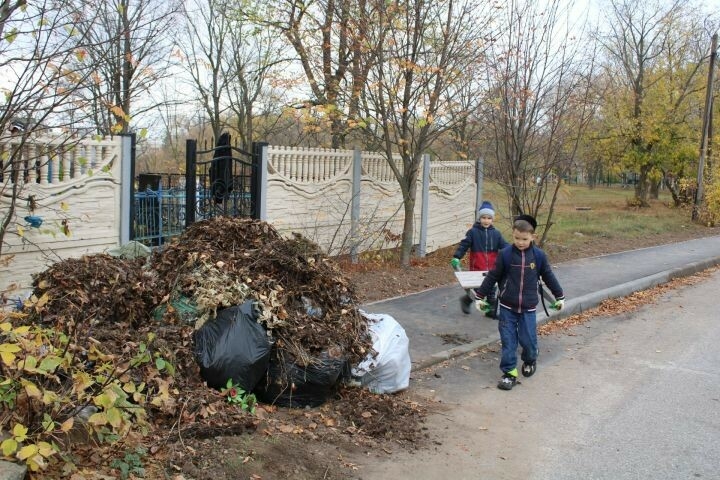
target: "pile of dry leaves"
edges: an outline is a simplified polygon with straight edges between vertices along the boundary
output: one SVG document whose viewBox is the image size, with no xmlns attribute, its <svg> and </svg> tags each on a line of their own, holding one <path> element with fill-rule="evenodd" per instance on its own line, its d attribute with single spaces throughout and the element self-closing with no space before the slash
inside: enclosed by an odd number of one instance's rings
<svg viewBox="0 0 720 480">
<path fill-rule="evenodd" d="M 359 312 L 356 294 L 341 270 L 315 244 L 299 236 L 285 240 L 269 224 L 260 221 L 220 217 L 194 224 L 182 235 L 147 259 L 126 259 L 100 254 L 59 262 L 35 277 L 33 297 L 26 307 L 27 321 L 56 327 L 73 340 L 77 352 L 97 347 L 121 360 L 130 347 L 151 338 L 147 350 L 174 365 L 172 376 L 148 368 L 148 378 L 134 378 L 166 393 L 163 405 L 148 406 L 154 430 L 142 441 L 155 450 L 169 442 L 251 432 L 261 429 L 283 433 L 289 417 L 278 416 L 276 408 L 265 406 L 258 410 L 264 414 L 253 416 L 227 402 L 223 393 L 205 386 L 194 353 L 193 335 L 204 322 L 212 321 L 220 309 L 252 300 L 258 311 L 258 318 L 274 340 L 273 348 L 303 366 L 325 352 L 332 351 L 354 365 L 373 351 L 366 320 Z M 323 426 L 330 433 L 341 427 L 343 434 L 369 438 L 389 438 L 399 442 L 412 442 L 422 437 L 420 423 L 425 414 L 424 407 L 398 396 L 374 395 L 365 390 L 347 389 L 338 384 L 338 392 L 329 400 L 332 405 L 303 418 L 316 418 L 308 423 Z M 305 427 L 304 431 L 320 433 L 322 429 Z M 74 453 L 79 455 L 83 447 L 78 445 Z M 95 453 L 96 462 L 106 461 Z"/>
<path fill-rule="evenodd" d="M 370 347 L 366 322 L 358 311 L 356 296 L 346 278 L 334 262 L 323 254 L 316 244 L 300 236 L 285 240 L 267 223 L 254 220 L 220 217 L 194 224 L 169 245 L 153 254 L 150 264 L 157 275 L 156 283 L 163 296 L 161 303 L 171 303 L 179 298 L 191 299 L 195 305 L 196 329 L 205 321 L 214 317 L 218 308 L 241 304 L 250 298 L 260 309 L 260 321 L 278 341 L 280 348 L 288 349 L 298 359 L 312 358 L 329 349 L 340 347 L 352 363 L 363 359 Z M 177 308 L 169 308 L 165 319 L 173 323 L 179 321 Z"/>
</svg>

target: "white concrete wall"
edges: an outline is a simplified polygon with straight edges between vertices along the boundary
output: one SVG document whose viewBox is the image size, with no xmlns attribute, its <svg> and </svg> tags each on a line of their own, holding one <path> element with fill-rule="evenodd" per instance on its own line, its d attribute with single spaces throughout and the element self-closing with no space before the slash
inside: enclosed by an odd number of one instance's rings
<svg viewBox="0 0 720 480">
<path fill-rule="evenodd" d="M 0 259 L 0 293 L 12 298 L 28 290 L 32 282 L 31 274 L 43 271 L 49 265 L 61 259 L 78 257 L 84 254 L 101 252 L 118 245 L 120 218 L 120 138 L 92 140 L 72 145 L 52 139 L 32 139 L 24 148 L 21 165 L 24 172 L 24 160 L 29 159 L 31 165 L 38 161 L 39 168 L 28 170 L 28 178 L 18 178 L 19 195 L 16 209 L 4 238 L 3 250 Z M 0 183 L 0 219 L 4 219 L 10 207 L 10 197 L 13 186 L 8 161 L 10 154 L 17 145 L 10 141 L 0 144 L 0 156 L 3 160 L 3 179 Z M 31 214 L 44 220 L 39 228 L 32 227 L 23 219 Z M 36 208 L 31 211 L 28 200 L 32 195 Z M 53 156 L 44 154 L 54 150 Z"/>
<path fill-rule="evenodd" d="M 39 272 L 57 260 L 106 251 L 119 244 L 121 219 L 121 138 L 82 141 L 71 148 L 54 144 L 52 140 L 35 139 L 25 147 L 24 159 L 40 160 L 38 169 L 28 169 L 28 178 L 19 182 L 23 199 L 33 196 L 37 205 L 32 213 L 26 201 L 19 201 L 0 258 L 0 293 L 12 297 L 29 289 L 32 281 L 31 274 Z M 267 220 L 285 236 L 297 232 L 316 242 L 331 255 L 350 253 L 353 151 L 343 150 L 295 148 L 269 146 L 268 154 Z M 426 252 L 457 243 L 474 221 L 475 196 L 474 167 L 470 162 L 435 162 L 431 163 L 428 225 Z M 398 247 L 403 228 L 404 214 L 400 189 L 384 157 L 379 153 L 361 152 L 359 250 Z M 4 178 L 0 183 L 0 212 L 9 209 L 10 174 L 5 160 Z M 420 183 L 417 184 L 414 243 L 419 243 L 422 200 Z M 8 158 L 13 147 L 13 140 L 0 139 L 0 158 Z M 33 214 L 43 219 L 41 228 L 30 228 L 23 218 Z M 44 154 L 54 148 L 55 155 Z"/>
<path fill-rule="evenodd" d="M 300 233 L 328 250 L 347 237 L 350 227 L 350 214 L 349 205 L 352 195 L 352 170 L 353 152 L 347 150 L 287 148 L 270 146 L 269 151 L 267 197 L 267 220 L 281 233 L 288 235 L 292 232 Z"/>
<path fill-rule="evenodd" d="M 350 253 L 353 150 L 341 150 L 278 147 L 270 146 L 268 153 L 268 191 L 267 220 L 283 234 L 300 233 L 316 242 L 331 255 Z M 426 253 L 457 243 L 473 223 L 476 185 L 473 165 L 469 162 L 436 162 L 431 162 L 428 225 L 428 236 L 426 240 Z M 400 188 L 382 153 L 361 152 L 362 164 L 360 203 L 359 250 L 396 247 L 403 229 L 404 213 Z M 414 223 L 414 244 L 419 242 L 421 214 L 421 173 L 418 184 Z"/>
</svg>

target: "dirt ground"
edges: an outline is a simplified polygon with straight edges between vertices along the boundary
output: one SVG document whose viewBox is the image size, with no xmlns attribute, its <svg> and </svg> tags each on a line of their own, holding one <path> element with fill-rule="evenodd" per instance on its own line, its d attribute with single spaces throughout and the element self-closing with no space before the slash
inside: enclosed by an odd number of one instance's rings
<svg viewBox="0 0 720 480">
<path fill-rule="evenodd" d="M 301 480 L 320 479 L 348 480 L 362 478 L 362 466 L 386 459 L 399 452 L 414 452 L 418 454 L 443 444 L 442 433 L 429 428 L 428 416 L 442 414 L 443 406 L 434 403 L 411 377 L 410 389 L 399 394 L 378 396 L 356 389 L 342 389 L 335 398 L 318 408 L 295 410 L 291 409 L 259 408 L 257 421 L 245 427 L 246 434 L 187 439 L 168 444 L 158 466 L 162 466 L 164 478 L 176 480 L 218 480 L 233 479 L 276 480 L 290 478 Z M 403 268 L 391 263 L 354 265 L 342 265 L 343 270 L 354 284 L 360 300 L 367 303 L 453 283 L 455 278 L 448 264 L 455 248 L 450 247 L 413 261 L 411 267 Z M 649 236 L 629 241 L 594 238 L 590 244 L 572 249 L 546 244 L 545 248 L 554 264 L 568 260 L 687 240 L 704 236 L 720 234 L 720 228 Z"/>
</svg>

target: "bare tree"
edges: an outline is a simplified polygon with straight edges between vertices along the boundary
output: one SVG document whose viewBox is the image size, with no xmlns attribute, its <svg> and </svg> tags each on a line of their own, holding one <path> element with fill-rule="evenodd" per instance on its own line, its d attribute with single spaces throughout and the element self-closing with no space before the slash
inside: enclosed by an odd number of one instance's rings
<svg viewBox="0 0 720 480">
<path fill-rule="evenodd" d="M 229 18 L 224 14 L 228 3 L 223 0 L 198 0 L 185 3 L 183 9 L 185 20 L 183 27 L 184 34 L 179 38 L 178 47 L 182 52 L 181 64 L 190 77 L 190 83 L 198 102 L 209 122 L 215 139 L 219 138 L 225 125 L 227 102 L 224 98 L 227 79 L 222 71 L 225 52 L 229 48 L 232 34 Z"/>
<path fill-rule="evenodd" d="M 233 34 L 230 43 L 230 47 L 225 53 L 224 74 L 228 79 L 226 86 L 230 109 L 233 113 L 236 129 L 241 141 L 241 146 L 247 150 L 256 138 L 256 128 L 259 127 L 261 139 L 270 134 L 278 123 L 282 114 L 281 105 L 286 102 L 284 89 L 271 87 L 272 80 L 279 77 L 278 69 L 290 63 L 286 45 L 274 30 L 255 26 L 250 23 L 235 11 L 231 22 Z M 264 120 L 257 126 L 254 119 L 258 116 Z"/>
<path fill-rule="evenodd" d="M 498 159 L 493 176 L 505 190 L 511 214 L 529 214 L 537 217 L 551 192 L 551 208 L 545 230 L 551 225 L 552 206 L 559 187 L 559 182 L 567 173 L 575 158 L 579 139 L 591 116 L 588 106 L 588 96 L 592 67 L 592 52 L 582 52 L 580 41 L 574 39 L 568 14 L 570 5 L 564 5 L 558 0 L 548 2 L 511 0 L 504 4 L 503 19 L 496 39 L 488 56 L 487 82 L 495 102 L 488 104 L 482 115 L 488 122 L 492 131 L 490 146 L 494 149 L 487 155 Z"/>
<path fill-rule="evenodd" d="M 22 1 L 0 3 L 0 30 L 2 37 L 0 44 L 0 69 L 3 73 L 0 100 L 0 136 L 3 145 L 0 160 L 0 257 L 8 234 L 21 235 L 22 225 L 16 217 L 17 204 L 30 205 L 47 199 L 28 197 L 23 190 L 30 178 L 40 178 L 36 173 L 42 168 L 41 159 L 51 153 L 28 148 L 27 143 L 32 137 L 53 134 L 55 148 L 69 150 L 77 139 L 73 119 L 84 120 L 76 115 L 77 106 L 84 104 L 78 93 L 82 83 L 94 73 L 91 63 L 82 60 L 85 49 L 91 47 L 88 38 L 73 30 L 75 18 L 63 9 L 64 2 L 50 1 L 26 5 Z M 70 32 L 74 35 L 69 39 L 66 32 Z"/>
<path fill-rule="evenodd" d="M 409 264 L 413 244 L 414 212 L 416 202 L 417 182 L 423 156 L 437 139 L 469 114 L 458 110 L 458 91 L 467 84 L 465 74 L 477 62 L 482 62 L 485 45 L 482 34 L 488 29 L 491 16 L 477 8 L 476 2 L 449 0 L 430 2 L 416 0 L 402 3 L 386 3 L 382 16 L 384 23 L 376 27 L 375 34 L 383 36 L 382 48 L 378 49 L 375 62 L 369 76 L 369 86 L 366 93 L 368 126 L 367 132 L 376 135 L 400 186 L 403 198 L 404 215 L 403 236 L 401 246 L 401 264 Z M 399 154 L 399 163 L 394 157 Z"/>
<path fill-rule="evenodd" d="M 4 38 L 5 27 L 7 22 L 8 22 L 15 11 L 25 7 L 27 3 L 26 0 L 2 0 L 0 3 L 0 37 Z"/>
<path fill-rule="evenodd" d="M 465 83 L 458 86 L 450 108 L 450 115 L 457 121 L 451 126 L 445 139 L 452 148 L 453 155 L 458 159 L 475 162 L 481 155 L 481 139 L 485 137 L 487 128 L 481 117 L 477 115 L 482 103 L 490 100 L 486 97 L 487 89 L 476 81 L 479 71 L 471 70 L 466 75 Z"/>
<path fill-rule="evenodd" d="M 382 37 L 368 35 L 369 30 L 382 21 L 381 15 L 387 4 L 382 0 L 322 0 L 307 2 L 300 0 L 271 0 L 267 1 L 247 2 L 255 4 L 243 7 L 244 15 L 255 23 L 276 29 L 285 38 L 295 51 L 299 65 L 309 90 L 309 97 L 296 104 L 316 111 L 327 123 L 331 138 L 330 143 L 332 148 L 344 147 L 345 137 L 350 130 L 358 125 L 359 102 L 375 52 L 382 44 Z"/>
<path fill-rule="evenodd" d="M 92 127 L 102 134 L 129 133 L 131 120 L 156 108 L 151 90 L 160 80 L 168 75 L 169 57 L 171 46 L 169 39 L 180 3 L 176 0 L 165 1 L 157 0 L 98 0 L 82 1 L 76 0 L 65 7 L 75 18 L 74 31 L 78 31 L 90 40 L 90 45 L 83 52 L 96 67 L 96 71 L 92 78 L 83 84 L 86 100 L 91 107 Z"/>
<path fill-rule="evenodd" d="M 265 109 L 262 114 L 270 117 L 272 111 L 276 111 L 278 94 L 265 86 L 273 68 L 288 61 L 283 50 L 288 48 L 274 30 L 253 24 L 231 3 L 224 0 L 195 0 L 184 5 L 186 21 L 183 29 L 185 33 L 178 43 L 182 66 L 189 75 L 191 88 L 212 129 L 214 139 L 218 138 L 224 129 L 233 125 L 241 140 L 242 147 L 247 149 L 253 140 L 255 108 L 260 98 Z"/>
</svg>

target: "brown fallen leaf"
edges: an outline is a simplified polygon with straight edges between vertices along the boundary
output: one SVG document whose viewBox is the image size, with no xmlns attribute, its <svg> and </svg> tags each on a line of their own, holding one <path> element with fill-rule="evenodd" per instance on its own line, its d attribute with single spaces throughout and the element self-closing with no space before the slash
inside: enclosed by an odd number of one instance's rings
<svg viewBox="0 0 720 480">
<path fill-rule="evenodd" d="M 295 429 L 295 426 L 286 424 L 279 426 L 277 429 L 283 433 L 293 433 Z"/>
</svg>

